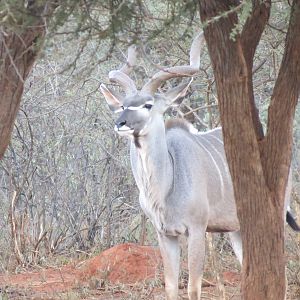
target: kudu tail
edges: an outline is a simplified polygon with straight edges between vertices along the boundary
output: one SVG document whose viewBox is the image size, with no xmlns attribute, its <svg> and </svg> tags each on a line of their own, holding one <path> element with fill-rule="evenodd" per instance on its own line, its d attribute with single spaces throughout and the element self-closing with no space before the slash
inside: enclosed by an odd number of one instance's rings
<svg viewBox="0 0 300 300">
<path fill-rule="evenodd" d="M 288 211 L 287 210 L 286 217 L 286 221 L 293 230 L 297 232 L 300 232 L 300 227 L 297 223 L 295 219 L 292 214 Z"/>
</svg>

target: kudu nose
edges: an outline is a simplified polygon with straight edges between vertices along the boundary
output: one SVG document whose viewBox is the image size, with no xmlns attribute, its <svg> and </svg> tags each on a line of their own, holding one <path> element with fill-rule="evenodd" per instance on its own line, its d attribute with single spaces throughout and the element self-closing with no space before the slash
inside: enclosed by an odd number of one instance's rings
<svg viewBox="0 0 300 300">
<path fill-rule="evenodd" d="M 116 124 L 117 128 L 120 128 L 126 124 L 126 121 L 122 121 L 120 122 L 119 122 Z"/>
</svg>

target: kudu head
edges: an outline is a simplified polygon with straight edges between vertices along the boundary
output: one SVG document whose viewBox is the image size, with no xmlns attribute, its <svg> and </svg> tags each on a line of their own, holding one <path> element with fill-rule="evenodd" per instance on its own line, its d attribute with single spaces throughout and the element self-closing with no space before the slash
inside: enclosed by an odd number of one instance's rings
<svg viewBox="0 0 300 300">
<path fill-rule="evenodd" d="M 128 75 L 136 61 L 137 50 L 135 46 L 129 47 L 127 63 L 119 70 L 114 70 L 109 73 L 109 79 L 124 88 L 126 96 L 121 96 L 114 92 L 103 84 L 101 84 L 101 90 L 110 108 L 114 112 L 122 112 L 115 123 L 115 130 L 121 135 L 125 135 L 131 137 L 139 137 L 147 134 L 151 129 L 151 125 L 157 117 L 163 118 L 164 113 L 168 107 L 179 105 L 185 95 L 192 80 L 187 83 L 183 83 L 176 87 L 171 89 L 165 93 L 155 93 L 157 89 L 161 86 L 163 82 L 171 78 L 178 77 L 190 77 L 199 71 L 200 61 L 200 51 L 204 41 L 203 33 L 200 33 L 193 41 L 190 52 L 190 65 L 165 68 L 155 74 L 143 87 L 139 92 L 133 81 Z"/>
</svg>

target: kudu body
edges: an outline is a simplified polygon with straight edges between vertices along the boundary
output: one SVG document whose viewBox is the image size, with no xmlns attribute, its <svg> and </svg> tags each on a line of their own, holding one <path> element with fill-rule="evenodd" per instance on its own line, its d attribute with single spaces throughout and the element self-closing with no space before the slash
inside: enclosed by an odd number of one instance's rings
<svg viewBox="0 0 300 300">
<path fill-rule="evenodd" d="M 188 235 L 188 261 L 189 275 L 188 292 L 190 300 L 199 300 L 201 296 L 201 285 L 205 252 L 205 232 L 229 232 L 233 248 L 240 262 L 242 262 L 242 249 L 231 178 L 225 156 L 221 128 L 216 129 L 203 133 L 199 133 L 188 123 L 181 120 L 170 121 L 165 124 L 163 117 L 165 111 L 169 106 L 177 104 L 185 94 L 191 81 L 187 84 L 183 84 L 164 94 L 155 94 L 156 89 L 167 79 L 180 76 L 191 76 L 198 71 L 200 62 L 200 50 L 204 39 L 202 33 L 195 38 L 190 51 L 190 66 L 185 66 L 168 68 L 155 74 L 152 78 L 139 92 L 128 74 L 135 60 L 135 48 L 129 48 L 127 64 L 119 70 L 110 72 L 110 80 L 118 83 L 125 89 L 126 97 L 119 97 L 102 83 L 101 90 L 107 101 L 109 106 L 114 112 L 123 111 L 116 122 L 115 130 L 120 134 L 128 137 L 132 140 L 130 153 L 132 169 L 140 194 L 139 199 L 141 207 L 152 222 L 156 229 L 164 265 L 166 295 L 168 300 L 177 300 L 180 252 L 178 239 L 179 235 Z"/>
</svg>

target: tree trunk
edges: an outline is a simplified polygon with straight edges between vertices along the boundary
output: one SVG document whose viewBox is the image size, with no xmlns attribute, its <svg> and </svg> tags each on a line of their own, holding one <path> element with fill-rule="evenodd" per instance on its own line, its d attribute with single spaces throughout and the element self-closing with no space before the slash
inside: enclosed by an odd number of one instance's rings
<svg viewBox="0 0 300 300">
<path fill-rule="evenodd" d="M 5 26 L 5 22 L 2 22 L 0 29 L 0 159 L 2 158 L 9 143 L 15 119 L 19 108 L 24 87 L 24 83 L 29 74 L 34 63 L 37 58 L 39 51 L 42 47 L 46 31 L 46 22 L 51 16 L 58 4 L 56 1 L 37 1 L 33 0 L 28 3 L 26 8 L 19 3 L 15 6 L 21 5 L 18 11 L 18 17 L 5 16 L 7 20 L 13 20 L 17 24 Z M 20 14 L 21 9 L 24 9 L 23 14 Z M 13 26 L 17 27 L 13 30 Z"/>
<path fill-rule="evenodd" d="M 299 1 L 294 1 L 283 61 L 275 87 L 269 110 L 269 118 L 266 136 L 263 135 L 253 95 L 252 74 L 253 57 L 262 32 L 268 19 L 270 7 L 269 1 L 253 1 L 253 12 L 245 24 L 241 36 L 237 35 L 235 40 L 230 39 L 230 34 L 237 21 L 237 14 L 233 12 L 212 22 L 211 18 L 230 10 L 237 1 L 211 0 L 199 0 L 202 23 L 209 21 L 205 27 L 204 31 L 215 75 L 224 140 L 225 150 L 233 182 L 238 215 L 240 222 L 243 246 L 242 295 L 243 299 L 251 300 L 284 299 L 286 287 L 285 278 L 284 243 L 284 196 L 290 165 L 292 141 L 292 122 L 299 92 L 300 81 L 299 60 L 296 49 L 300 49 L 300 34 Z"/>
<path fill-rule="evenodd" d="M 0 58 L 1 62 L 0 71 L 0 159 L 2 158 L 9 143 L 14 123 L 20 104 L 24 87 L 24 83 L 37 57 L 40 42 L 43 38 L 45 33 L 45 26 L 38 26 L 31 28 L 27 28 L 20 34 L 12 32 L 5 33 L 3 30 L 0 34 Z"/>
</svg>

